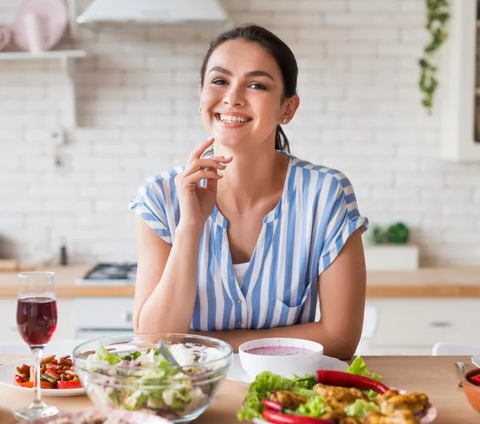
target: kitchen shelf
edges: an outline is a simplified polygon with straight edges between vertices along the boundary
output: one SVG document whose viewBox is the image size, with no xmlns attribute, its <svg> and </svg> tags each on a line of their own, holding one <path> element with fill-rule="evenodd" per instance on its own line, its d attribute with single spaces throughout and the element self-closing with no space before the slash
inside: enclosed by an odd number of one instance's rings
<svg viewBox="0 0 480 424">
<path fill-rule="evenodd" d="M 77 126 L 77 113 L 76 82 L 75 59 L 86 57 L 88 53 L 84 50 L 57 50 L 55 51 L 45 51 L 37 53 L 25 52 L 10 52 L 0 53 L 0 61 L 20 61 L 31 60 L 35 61 L 54 60 L 60 60 L 61 70 L 65 73 L 68 83 L 68 92 L 65 103 L 62 107 L 63 127 L 72 129 Z"/>
<path fill-rule="evenodd" d="M 0 61 L 7 60 L 50 60 L 61 59 L 59 60 L 78 58 L 86 57 L 86 51 L 82 50 L 58 50 L 56 51 L 45 51 L 37 53 L 25 52 L 10 52 L 0 53 Z"/>
<path fill-rule="evenodd" d="M 440 81 L 443 96 L 442 103 L 442 125 L 441 134 L 442 144 L 441 155 L 443 159 L 459 162 L 480 162 L 480 140 L 475 140 L 477 107 L 480 103 L 480 88 L 476 86 L 480 81 L 476 81 L 477 67 L 477 33 L 480 29 L 479 22 L 476 18 L 478 4 L 477 0 L 451 0 L 451 13 L 443 63 L 441 67 L 441 76 Z"/>
</svg>

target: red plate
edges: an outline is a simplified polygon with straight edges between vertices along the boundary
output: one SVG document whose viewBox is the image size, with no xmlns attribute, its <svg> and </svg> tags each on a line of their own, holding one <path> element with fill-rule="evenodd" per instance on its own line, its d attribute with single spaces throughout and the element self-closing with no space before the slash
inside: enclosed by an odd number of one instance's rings
<svg viewBox="0 0 480 424">
<path fill-rule="evenodd" d="M 420 419 L 420 424 L 426 424 L 433 423 L 436 419 L 438 414 L 436 408 L 432 405 L 429 403 L 422 413 L 416 416 Z M 252 423 L 259 424 L 264 424 L 268 422 L 262 419 L 254 418 Z M 407 391 L 399 389 L 391 388 L 393 390 L 398 390 L 399 394 L 404 394 L 408 393 Z"/>
</svg>

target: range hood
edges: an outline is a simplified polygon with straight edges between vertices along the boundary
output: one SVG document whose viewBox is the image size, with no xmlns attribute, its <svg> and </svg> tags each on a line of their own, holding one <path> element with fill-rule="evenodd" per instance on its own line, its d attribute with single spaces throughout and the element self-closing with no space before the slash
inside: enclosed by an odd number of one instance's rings
<svg viewBox="0 0 480 424">
<path fill-rule="evenodd" d="M 77 23 L 82 24 L 94 23 L 139 24 L 164 25 L 189 25 L 212 26 L 224 25 L 229 23 L 229 18 L 219 0 L 93 0 L 81 15 L 77 17 Z"/>
</svg>

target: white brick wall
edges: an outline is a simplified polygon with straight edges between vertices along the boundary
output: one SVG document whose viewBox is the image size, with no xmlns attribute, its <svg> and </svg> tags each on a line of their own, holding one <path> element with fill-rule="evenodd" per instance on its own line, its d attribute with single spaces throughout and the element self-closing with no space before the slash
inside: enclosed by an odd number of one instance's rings
<svg viewBox="0 0 480 424">
<path fill-rule="evenodd" d="M 62 169 L 55 168 L 54 147 L 49 134 L 62 112 L 64 80 L 56 62 L 0 62 L 0 234 L 6 241 L 3 252 L 16 255 L 25 263 L 56 258 L 62 240 L 66 240 L 72 261 L 135 260 L 133 213 L 126 207 L 142 181 L 150 175 L 183 163 L 192 148 L 205 137 L 197 112 L 199 69 L 213 31 L 195 29 L 122 27 L 95 32 L 81 27 L 77 41 L 63 40 L 61 48 L 79 47 L 88 50 L 88 57 L 79 61 L 79 102 L 80 126 L 69 144 L 61 148 Z M 221 0 L 236 23 L 255 22 L 268 27 L 290 44 L 300 65 L 299 92 L 303 102 L 297 116 L 287 128 L 294 155 L 343 170 L 354 183 L 361 211 L 375 224 L 404 220 L 413 227 L 413 239 L 421 248 L 423 265 L 480 264 L 480 164 L 459 164 L 443 162 L 439 158 L 440 149 L 438 99 L 434 114 L 429 117 L 420 105 L 417 60 L 427 36 L 424 30 L 424 0 Z M 22 0 L 0 4 L 0 24 L 10 24 Z"/>
</svg>

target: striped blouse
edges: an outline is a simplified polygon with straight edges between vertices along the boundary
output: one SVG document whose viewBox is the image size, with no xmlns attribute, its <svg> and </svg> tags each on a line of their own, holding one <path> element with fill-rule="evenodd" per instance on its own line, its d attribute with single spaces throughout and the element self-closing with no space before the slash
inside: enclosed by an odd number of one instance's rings
<svg viewBox="0 0 480 424">
<path fill-rule="evenodd" d="M 231 257 L 227 232 L 228 222 L 216 206 L 204 225 L 199 248 L 198 273 L 195 304 L 191 322 L 191 329 L 197 331 L 208 331 L 238 329 L 260 329 L 315 321 L 318 298 L 318 277 L 336 258 L 350 235 L 358 228 L 368 226 L 368 219 L 360 216 L 352 186 L 346 176 L 337 170 L 312 164 L 289 155 L 289 163 L 283 193 L 276 207 L 265 216 L 258 240 L 242 281 L 236 280 Z M 135 199 L 129 204 L 163 240 L 172 245 L 175 239 L 175 231 L 180 219 L 179 204 L 174 179 L 184 168 L 175 169 L 150 178 L 141 185 Z"/>
</svg>

